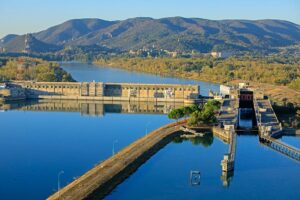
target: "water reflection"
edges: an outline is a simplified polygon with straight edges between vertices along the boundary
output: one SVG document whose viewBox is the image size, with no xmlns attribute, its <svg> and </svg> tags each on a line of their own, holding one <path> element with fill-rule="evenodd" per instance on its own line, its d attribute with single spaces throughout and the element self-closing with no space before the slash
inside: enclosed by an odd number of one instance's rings
<svg viewBox="0 0 300 200">
<path fill-rule="evenodd" d="M 222 171 L 221 179 L 224 187 L 228 187 L 230 186 L 230 182 L 232 181 L 234 174 L 234 170 L 230 171 Z"/>
<path fill-rule="evenodd" d="M 120 150 L 144 134 L 169 122 L 165 116 L 158 115 L 168 113 L 170 109 L 183 106 L 182 104 L 130 102 L 98 102 L 76 101 L 40 100 L 34 101 L 18 102 L 0 105 L 0 109 L 7 111 L 11 110 L 24 111 L 34 111 L 36 112 L 6 112 L 6 119 L 2 118 L 4 129 L 1 140 L 2 152 L 10 152 L 10 156 L 3 155 L 3 163 L 9 163 L 9 158 L 17 158 L 23 162 L 13 161 L 20 167 L 10 172 L 11 166 L 3 164 L 1 169 L 3 179 L 6 183 L 18 170 L 19 176 L 14 177 L 14 181 L 24 177 L 24 181 L 10 183 L 10 188 L 16 188 L 20 195 L 24 195 L 28 191 L 32 192 L 29 187 L 34 188 L 40 185 L 39 190 L 44 192 L 37 197 L 45 197 L 51 193 L 56 181 L 57 173 L 63 168 L 66 172 L 62 178 L 63 185 L 74 176 L 78 176 L 91 167 L 91 163 L 99 162 L 99 159 L 104 160 L 111 155 L 113 142 L 117 139 L 116 150 Z M 256 189 L 264 188 L 265 179 L 272 179 L 268 175 L 268 170 L 276 170 L 276 174 L 283 179 L 286 173 L 290 176 L 289 171 L 297 172 L 300 168 L 293 163 L 272 151 L 269 154 L 269 148 L 263 148 L 259 146 L 257 137 L 249 137 L 242 133 L 237 156 L 238 163 L 233 181 L 233 171 L 227 172 L 222 172 L 220 162 L 227 146 L 219 140 L 214 140 L 213 134 L 209 133 L 202 137 L 188 138 L 175 138 L 171 144 L 155 157 L 147 163 L 133 175 L 131 184 L 136 186 L 146 181 L 150 189 L 138 188 L 149 196 L 154 195 L 151 191 L 155 190 L 157 194 L 165 191 L 158 187 L 171 190 L 170 194 L 182 195 L 184 194 L 193 197 L 204 195 L 216 195 L 205 191 L 219 190 L 220 178 L 224 187 L 233 194 L 241 189 L 239 184 L 246 188 L 248 181 L 253 185 L 259 183 Z M 126 183 L 112 195 L 112 199 L 126 199 L 125 191 L 132 191 L 128 199 L 134 199 L 136 194 L 132 194 L 136 189 L 127 189 L 132 185 Z M 185 188 L 186 192 L 182 188 L 175 192 L 177 186 L 183 188 L 182 183 L 190 186 L 190 182 L 186 182 L 190 177 L 191 170 L 201 172 L 201 177 L 196 175 L 192 177 L 192 183 L 201 187 L 192 191 Z M 27 173 L 34 177 L 43 179 L 32 181 L 36 184 L 29 186 L 22 191 L 21 189 L 29 178 L 23 175 Z M 91 118 L 92 123 L 88 117 L 76 117 L 71 112 L 76 112 L 86 116 L 97 116 L 97 118 Z M 109 115 L 109 113 L 124 113 L 124 119 L 112 119 L 112 117 L 121 117 L 121 115 Z M 30 162 L 35 163 L 26 168 L 26 156 L 31 157 Z M 47 159 L 50 154 L 50 161 L 56 163 L 54 167 L 49 167 Z M 163 183 L 155 186 L 151 183 L 154 178 Z M 18 126 L 10 128 L 8 123 L 14 120 Z M 42 173 L 37 176 L 32 172 L 45 170 L 52 171 Z M 20 149 L 20 140 L 28 141 L 33 138 Z M 14 141 L 17 137 L 19 142 L 16 146 L 6 141 Z M 90 135 L 80 134 L 79 128 L 85 127 L 84 132 Z M 296 186 L 299 179 L 294 178 L 290 180 Z M 50 128 L 55 126 L 68 128 L 64 130 Z M 35 111 L 52 112 L 56 115 L 51 115 L 47 113 L 40 113 Z M 8 196 L 10 192 L 5 192 L 0 189 L 0 193 Z M 57 112 L 70 112 L 59 116 Z M 151 171 L 152 167 L 157 165 L 157 170 Z M 283 171 L 284 166 L 293 169 Z M 222 190 L 221 194 L 225 196 L 229 194 Z M 22 118 L 17 114 L 28 114 Z M 37 133 L 43 128 L 43 135 Z M 95 149 L 101 149 L 96 151 L 91 150 L 91 145 Z M 135 119 L 133 113 L 140 114 Z M 135 137 L 132 132 L 141 134 Z M 126 131 L 125 123 L 130 127 Z M 92 132 L 96 132 L 104 134 L 97 135 Z M 26 199 L 43 199 L 31 197 Z M 122 127 L 117 129 L 118 122 Z M 12 153 L 16 148 L 20 151 Z M 145 116 L 141 114 L 156 114 Z M 174 169 L 170 171 L 170 164 Z M 52 120 L 51 126 L 47 123 Z M 154 117 L 159 117 L 156 122 Z M 23 150 L 30 147 L 29 151 Z M 46 163 L 40 168 L 41 163 Z M 8 124 L 5 132 L 5 124 Z M 40 157 L 40 151 L 44 151 Z M 129 141 L 123 142 L 130 137 Z M 45 120 L 42 124 L 40 120 Z M 24 151 L 27 155 L 23 156 Z M 15 195 L 16 200 L 19 196 Z M 91 161 L 86 158 L 90 157 Z M 47 187 L 43 188 L 46 183 Z M 141 120 L 138 118 L 146 118 Z M 176 199 L 176 197 L 168 199 Z"/>
<path fill-rule="evenodd" d="M 113 152 L 117 152 L 151 131 L 161 126 L 171 122 L 164 113 L 177 106 L 183 106 L 176 104 L 170 104 L 131 102 L 103 102 L 63 101 L 40 100 L 38 101 L 12 102 L 11 104 L 1 104 L 0 107 L 4 112 L 0 113 L 1 128 L 0 135 L 0 156 L 1 160 L 0 171 L 0 191 L 1 199 L 44 199 L 52 193 L 57 190 L 57 175 L 62 169 L 65 173 L 60 178 L 60 184 L 62 188 L 74 178 L 80 176 L 102 160 L 105 160 L 111 156 Z"/>
<path fill-rule="evenodd" d="M 210 132 L 208 133 L 207 133 L 202 137 L 196 137 L 188 138 L 179 136 L 173 139 L 173 143 L 178 144 L 188 141 L 189 141 L 194 145 L 201 145 L 205 147 L 208 147 L 212 145 L 214 140 L 213 134 Z"/>
<path fill-rule="evenodd" d="M 15 102 L 8 104 L 0 104 L 0 110 L 4 111 L 11 110 L 34 111 L 42 111 L 65 112 L 78 112 L 82 115 L 95 116 L 102 116 L 108 113 L 117 113 L 150 114 L 165 114 L 169 113 L 172 109 L 181 107 L 185 104 L 181 103 L 163 102 L 132 102 L 124 101 L 120 102 L 116 101 L 81 101 L 57 100 L 35 100 L 33 101 Z"/>
<path fill-rule="evenodd" d="M 206 133 L 201 137 L 182 137 L 185 135 L 178 136 L 174 138 L 172 142 L 175 144 L 180 144 L 184 142 L 189 142 L 194 145 L 196 146 L 200 145 L 206 148 L 211 146 L 213 144 L 214 140 L 214 136 L 212 132 L 208 132 L 205 129 Z M 229 187 L 234 174 L 234 170 L 226 171 L 221 170 L 222 172 L 221 176 L 220 178 L 224 187 Z M 200 186 L 200 171 L 191 170 L 190 177 L 190 182 L 192 186 Z M 231 145 L 233 144 L 228 144 Z"/>
</svg>

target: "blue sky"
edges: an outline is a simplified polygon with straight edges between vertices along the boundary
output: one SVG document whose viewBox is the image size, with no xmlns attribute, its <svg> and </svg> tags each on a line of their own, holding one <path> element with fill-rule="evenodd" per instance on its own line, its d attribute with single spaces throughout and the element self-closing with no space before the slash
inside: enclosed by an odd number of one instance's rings
<svg viewBox="0 0 300 200">
<path fill-rule="evenodd" d="M 36 32 L 42 30 L 70 19 L 79 18 L 99 18 L 109 20 L 125 19 L 135 17 L 149 17 L 158 18 L 174 16 L 193 17 L 212 19 L 281 19 L 290 21 L 295 23 L 300 24 L 300 0 L 0 0 L 0 38 L 7 34 L 11 33 L 22 34 L 30 32 Z"/>
</svg>

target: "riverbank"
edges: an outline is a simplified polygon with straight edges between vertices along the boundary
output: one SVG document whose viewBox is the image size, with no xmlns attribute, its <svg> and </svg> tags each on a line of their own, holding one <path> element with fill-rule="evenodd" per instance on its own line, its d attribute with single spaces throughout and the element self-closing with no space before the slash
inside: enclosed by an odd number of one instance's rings
<svg viewBox="0 0 300 200">
<path fill-rule="evenodd" d="M 130 71 L 140 72 L 162 76 L 168 76 L 187 79 L 204 81 L 221 84 L 224 83 L 235 84 L 238 82 L 250 82 L 257 87 L 262 88 L 272 101 L 280 104 L 285 103 L 292 103 L 294 107 L 300 107 L 300 91 L 293 89 L 298 79 L 293 79 L 289 76 L 296 77 L 299 73 L 298 61 L 283 60 L 279 62 L 276 58 L 266 58 L 262 60 L 251 58 L 244 58 L 240 59 L 236 58 L 231 58 L 224 60 L 220 60 L 209 58 L 132 58 L 112 57 L 114 58 L 102 59 L 97 59 L 94 63 L 101 66 L 124 69 Z M 285 62 L 288 64 L 281 64 Z"/>
</svg>

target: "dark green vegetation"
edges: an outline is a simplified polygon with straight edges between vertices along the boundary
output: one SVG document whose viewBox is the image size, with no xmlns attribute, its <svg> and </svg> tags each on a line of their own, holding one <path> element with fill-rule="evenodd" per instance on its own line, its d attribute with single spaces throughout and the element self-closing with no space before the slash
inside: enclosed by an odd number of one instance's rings
<svg viewBox="0 0 300 200">
<path fill-rule="evenodd" d="M 267 83 L 275 85 L 286 85 L 294 89 L 300 90 L 300 58 L 279 56 L 254 57 L 246 56 L 237 58 L 233 57 L 226 59 L 217 59 L 207 56 L 196 58 L 150 58 L 152 57 L 143 58 L 135 57 L 131 58 L 118 56 L 119 57 L 104 58 L 96 60 L 95 63 L 101 65 L 106 65 L 136 71 L 164 75 L 200 80 L 222 83 L 226 83 L 235 80 L 239 80 L 263 83 Z"/>
<path fill-rule="evenodd" d="M 196 105 L 188 106 L 177 109 L 173 109 L 168 115 L 169 118 L 177 120 L 186 117 L 184 118 L 189 117 L 188 122 L 189 125 L 193 126 L 203 124 L 210 124 L 216 122 L 216 118 L 215 116 L 216 112 L 220 109 L 221 102 L 214 100 L 210 100 L 202 106 L 201 107 Z"/>
<path fill-rule="evenodd" d="M 0 61 L 6 62 L 2 66 L 0 63 L 0 81 L 7 81 L 16 80 L 14 81 L 29 80 L 51 82 L 66 82 L 75 81 L 70 74 L 66 72 L 61 68 L 59 67 L 58 63 L 53 62 L 49 62 L 38 59 L 21 57 L 14 59 L 8 58 L 4 58 L 0 59 Z"/>
<path fill-rule="evenodd" d="M 192 53 L 205 53 L 213 51 L 248 52 L 258 52 L 262 53 L 281 52 L 294 52 L 299 49 L 300 37 L 300 26 L 290 22 L 279 20 L 211 20 L 195 18 L 169 17 L 171 18 L 154 19 L 150 18 L 134 18 L 125 20 L 111 21 L 107 21 L 99 19 L 78 19 L 70 20 L 58 25 L 51 27 L 46 30 L 27 35 L 14 35 L 10 34 L 1 40 L 0 45 L 3 52 L 11 52 L 37 54 L 41 54 L 46 57 L 67 59 L 70 56 L 64 53 L 67 49 L 76 47 L 81 49 L 80 52 L 73 52 L 72 58 L 77 56 L 86 58 L 98 56 L 98 53 L 104 54 L 108 54 L 112 52 L 126 52 L 132 51 L 163 52 Z"/>
<path fill-rule="evenodd" d="M 274 110 L 280 121 L 285 128 L 294 128 L 299 129 L 300 127 L 300 110 L 299 108 L 295 108 L 292 104 L 288 102 L 284 102 L 284 104 L 282 105 L 274 104 L 272 105 Z"/>
<path fill-rule="evenodd" d="M 181 137 L 180 136 L 176 137 L 173 139 L 173 143 L 179 144 L 185 141 L 189 141 L 194 145 L 203 145 L 205 147 L 210 147 L 213 142 L 214 138 L 212 133 L 208 133 L 204 134 L 204 136 L 200 137 L 187 138 Z"/>
</svg>

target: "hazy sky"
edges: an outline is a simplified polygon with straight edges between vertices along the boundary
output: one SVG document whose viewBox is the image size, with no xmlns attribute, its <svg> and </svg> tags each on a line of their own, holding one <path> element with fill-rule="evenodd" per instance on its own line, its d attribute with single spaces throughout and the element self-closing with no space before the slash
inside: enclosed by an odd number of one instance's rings
<svg viewBox="0 0 300 200">
<path fill-rule="evenodd" d="M 70 19 L 79 18 L 99 18 L 109 20 L 125 19 L 139 16 L 157 18 L 174 16 L 193 17 L 212 19 L 281 19 L 290 21 L 295 23 L 300 24 L 300 0 L 0 0 L 0 38 L 7 34 L 11 33 L 22 34 L 30 32 L 36 32 L 58 24 Z"/>
</svg>

